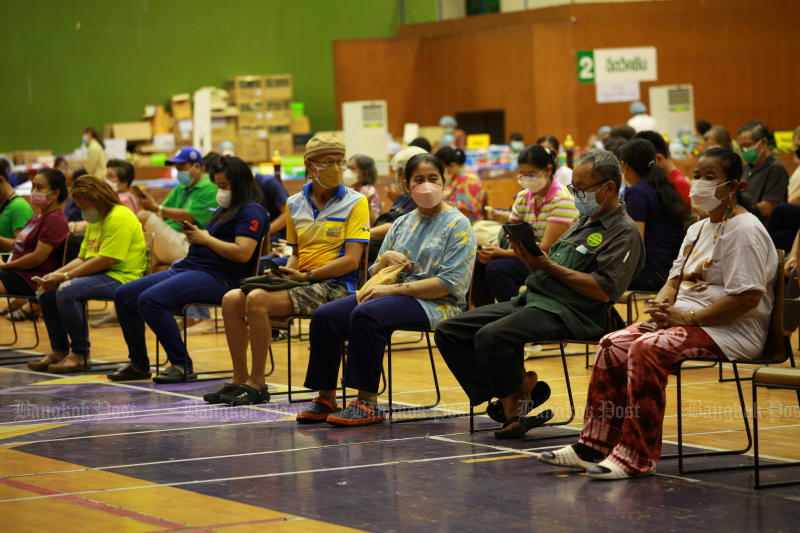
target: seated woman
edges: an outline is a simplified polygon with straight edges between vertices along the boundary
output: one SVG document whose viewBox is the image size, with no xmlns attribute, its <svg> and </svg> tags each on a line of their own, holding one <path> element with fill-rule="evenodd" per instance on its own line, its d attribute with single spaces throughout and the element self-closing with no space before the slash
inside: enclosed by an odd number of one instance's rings
<svg viewBox="0 0 800 533">
<path fill-rule="evenodd" d="M 557 154 L 539 145 L 532 145 L 523 150 L 518 157 L 518 180 L 523 189 L 517 195 L 507 222 L 524 222 L 532 225 L 540 248 L 546 253 L 579 215 L 572 196 L 554 177 Z M 478 250 L 471 295 L 475 307 L 493 303 L 506 301 L 517 295 L 529 273 L 528 267 L 514 255 L 513 250 L 491 245 L 484 245 Z"/>
<path fill-rule="evenodd" d="M 448 204 L 457 208 L 469 219 L 470 223 L 483 219 L 484 200 L 482 183 L 480 179 L 466 164 L 466 155 L 463 150 L 453 148 L 448 145 L 438 149 L 435 155 L 444 166 L 446 175 L 446 184 L 444 190 L 444 199 Z"/>
<path fill-rule="evenodd" d="M 542 146 L 555 153 L 556 164 L 554 174 L 555 179 L 564 187 L 571 184 L 572 178 L 572 170 L 569 166 L 560 164 L 558 157 L 560 149 L 560 141 L 554 136 L 548 134 L 537 139 L 536 144 Z"/>
<path fill-rule="evenodd" d="M 142 227 L 134 213 L 120 204 L 117 195 L 105 181 L 91 175 L 85 175 L 75 181 L 70 194 L 81 209 L 85 220 L 89 223 L 77 258 L 44 277 L 40 287 L 39 301 L 52 350 L 40 362 L 49 372 L 68 373 L 91 369 L 88 340 L 84 302 L 94 299 L 110 299 L 121 284 L 140 278 L 146 269 L 147 254 Z"/>
<path fill-rule="evenodd" d="M 381 206 L 380 197 L 375 186 L 377 179 L 377 171 L 374 159 L 365 155 L 357 154 L 350 158 L 343 175 L 343 181 L 346 186 L 350 187 L 364 195 L 368 200 L 370 208 L 370 223 L 373 224 L 381 212 Z"/>
<path fill-rule="evenodd" d="M 269 230 L 269 216 L 261 205 L 261 194 L 248 165 L 238 158 L 223 156 L 211 172 L 217 189 L 216 200 L 219 206 L 203 230 L 185 221 L 183 227 L 190 245 L 187 256 L 173 264 L 170 269 L 149 275 L 121 286 L 114 295 L 116 311 L 128 349 L 130 362 L 107 376 L 112 381 L 150 378 L 149 361 L 145 339 L 145 323 L 149 325 L 166 352 L 170 365 L 152 380 L 161 384 L 197 380 L 197 374 L 193 372 L 193 364 L 172 314 L 190 303 L 220 304 L 225 293 L 238 286 L 240 279 L 250 276 L 259 255 L 258 245 Z"/>
<path fill-rule="evenodd" d="M 384 351 L 393 331 L 400 329 L 428 332 L 445 319 L 462 313 L 474 262 L 475 239 L 468 220 L 457 210 L 442 201 L 444 169 L 442 163 L 430 154 L 419 154 L 410 159 L 405 170 L 405 184 L 418 208 L 394 221 L 382 245 L 377 263 L 372 266 L 373 274 L 384 267 L 402 263 L 406 264 L 400 283 L 392 285 L 379 285 L 366 290 L 359 304 L 353 295 L 319 307 L 313 315 L 310 328 L 310 357 L 305 384 L 307 388 L 320 390 L 309 409 L 298 414 L 297 421 L 303 423 L 329 422 L 334 425 L 347 427 L 377 423 L 385 419 L 377 407 L 377 393 Z M 358 396 L 342 413 L 336 403 L 336 387 L 342 344 L 348 339 L 348 357 L 344 380 L 345 385 L 358 390 Z"/>
<path fill-rule="evenodd" d="M 39 171 L 32 180 L 31 204 L 37 212 L 17 234 L 10 260 L 6 263 L 0 263 L 0 293 L 34 297 L 37 284 L 32 278 L 43 276 L 62 266 L 65 242 L 69 234 L 65 215 L 60 207 L 66 199 L 68 194 L 65 177 L 60 171 L 47 168 Z M 47 366 L 36 362 L 29 362 L 28 367 L 34 370 L 46 370 Z M 20 304 L 27 300 L 18 300 Z"/>
<path fill-rule="evenodd" d="M 293 315 L 311 315 L 318 306 L 353 293 L 358 281 L 358 271 L 363 249 L 369 238 L 369 209 L 366 197 L 342 185 L 345 147 L 334 135 L 316 134 L 307 144 L 304 157 L 307 176 L 312 180 L 301 191 L 288 199 L 287 242 L 294 250 L 286 266 L 274 271 L 276 282 L 287 281 L 288 289 L 267 291 L 259 288 L 246 293 L 238 288 L 225 294 L 222 304 L 226 335 L 233 365 L 233 380 L 219 390 L 204 396 L 206 402 L 234 405 L 261 403 L 269 400 L 264 374 L 271 336 L 271 318 Z M 248 342 L 252 353 L 252 364 L 248 373 L 247 354 Z"/>
<path fill-rule="evenodd" d="M 656 163 L 656 152 L 654 146 L 647 140 L 639 138 L 627 142 L 621 149 L 621 165 L 624 181 L 627 187 L 623 195 L 627 212 L 635 222 L 644 241 L 646 257 L 645 269 L 630 283 L 629 290 L 658 291 L 665 283 L 673 261 L 677 254 L 684 235 L 684 222 L 688 215 L 686 207 L 674 186 L 663 171 Z"/>
<path fill-rule="evenodd" d="M 601 479 L 620 479 L 652 474 L 660 458 L 666 387 L 670 373 L 683 360 L 690 357 L 745 361 L 759 355 L 764 347 L 774 301 L 773 284 L 777 267 L 776 251 L 763 225 L 737 201 L 742 169 L 741 157 L 728 149 L 711 148 L 700 156 L 695 167 L 691 193 L 692 201 L 709 213 L 710 217 L 691 226 L 670 272 L 669 279 L 647 311 L 651 318 L 644 329 L 641 323 L 610 334 L 601 340 L 590 383 L 582 433 L 578 443 L 538 456 L 545 463 L 587 470 L 589 477 Z"/>
</svg>

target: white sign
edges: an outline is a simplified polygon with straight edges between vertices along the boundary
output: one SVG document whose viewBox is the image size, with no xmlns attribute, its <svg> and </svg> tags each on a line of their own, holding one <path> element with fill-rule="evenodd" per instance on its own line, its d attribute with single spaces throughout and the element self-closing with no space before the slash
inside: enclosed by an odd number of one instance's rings
<svg viewBox="0 0 800 533">
<path fill-rule="evenodd" d="M 608 83 L 638 81 L 654 81 L 658 80 L 657 65 L 657 55 L 655 47 L 631 47 L 633 48 L 594 49 L 595 77 L 595 83 Z"/>
<path fill-rule="evenodd" d="M 125 139 L 119 139 L 109 138 L 104 141 L 106 156 L 107 154 L 108 159 L 120 159 L 125 160 L 126 156 L 126 149 L 127 143 Z"/>
<path fill-rule="evenodd" d="M 631 82 L 605 83 L 595 83 L 596 92 L 596 103 L 628 102 L 640 100 L 640 86 L 638 81 Z"/>
</svg>

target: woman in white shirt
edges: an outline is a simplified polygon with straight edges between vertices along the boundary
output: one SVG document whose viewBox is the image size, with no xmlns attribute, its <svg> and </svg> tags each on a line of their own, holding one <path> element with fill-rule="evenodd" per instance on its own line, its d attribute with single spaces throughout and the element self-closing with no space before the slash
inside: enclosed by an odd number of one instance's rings
<svg viewBox="0 0 800 533">
<path fill-rule="evenodd" d="M 597 479 L 622 479 L 652 474 L 660 457 L 666 386 L 671 372 L 682 360 L 693 357 L 745 361 L 761 354 L 766 340 L 774 298 L 772 289 L 777 267 L 777 253 L 768 234 L 759 219 L 742 207 L 737 199 L 742 171 L 741 159 L 735 152 L 721 148 L 712 148 L 702 154 L 696 164 L 691 193 L 692 203 L 709 213 L 709 217 L 690 227 L 665 284 L 647 310 L 650 320 L 607 335 L 601 340 L 589 387 L 584 426 L 578 443 L 540 455 L 540 460 L 551 464 L 587 470 L 589 477 Z"/>
</svg>

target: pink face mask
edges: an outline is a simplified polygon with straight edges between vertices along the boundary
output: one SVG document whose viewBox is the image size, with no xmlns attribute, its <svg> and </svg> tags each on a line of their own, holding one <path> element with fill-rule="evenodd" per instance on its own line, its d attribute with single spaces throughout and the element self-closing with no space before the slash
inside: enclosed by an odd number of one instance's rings
<svg viewBox="0 0 800 533">
<path fill-rule="evenodd" d="M 47 193 L 36 192 L 32 192 L 30 196 L 31 204 L 35 207 L 40 208 L 44 208 L 48 206 L 49 202 L 47 198 Z"/>
<path fill-rule="evenodd" d="M 427 209 L 430 209 L 438 205 L 442 200 L 443 190 L 441 186 L 430 182 L 425 182 L 413 188 L 411 192 L 412 199 L 413 199 L 417 206 Z"/>
</svg>

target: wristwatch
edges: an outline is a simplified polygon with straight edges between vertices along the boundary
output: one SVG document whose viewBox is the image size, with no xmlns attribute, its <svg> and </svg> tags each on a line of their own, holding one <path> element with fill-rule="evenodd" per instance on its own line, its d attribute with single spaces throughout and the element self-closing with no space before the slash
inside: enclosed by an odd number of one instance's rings
<svg viewBox="0 0 800 533">
<path fill-rule="evenodd" d="M 159 216 L 163 218 L 163 209 L 164 209 L 163 205 L 159 205 L 157 211 Z"/>
<path fill-rule="evenodd" d="M 312 271 L 310 270 L 301 270 L 302 273 L 303 271 L 306 275 L 306 281 L 310 282 L 312 281 L 311 279 Z"/>
</svg>

